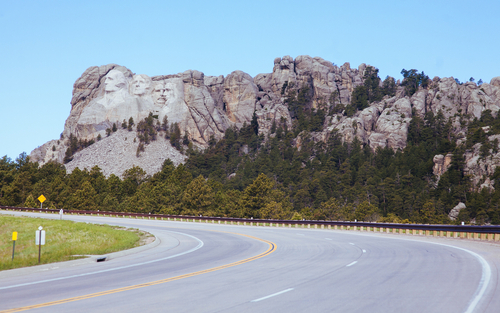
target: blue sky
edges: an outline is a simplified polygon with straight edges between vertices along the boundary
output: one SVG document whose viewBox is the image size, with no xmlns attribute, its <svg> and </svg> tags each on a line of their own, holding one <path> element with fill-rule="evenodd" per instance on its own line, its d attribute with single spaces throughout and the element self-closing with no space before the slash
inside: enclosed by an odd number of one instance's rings
<svg viewBox="0 0 500 313">
<path fill-rule="evenodd" d="M 353 68 L 364 62 L 379 68 L 381 78 L 389 75 L 399 79 L 402 68 L 423 71 L 431 77 L 455 77 L 464 82 L 471 77 L 489 82 L 492 77 L 500 76 L 500 17 L 500 0 L 489 0 L 481 2 L 459 1 L 287 1 L 73 1 L 2 1 L 0 13 L 0 105 L 0 157 L 6 155 L 14 160 L 23 151 L 28 153 L 49 140 L 59 138 L 69 113 L 73 84 L 88 67 L 114 63 L 128 67 L 132 72 L 151 76 L 178 73 L 190 69 L 196 69 L 208 75 L 226 75 L 237 69 L 253 75 L 272 72 L 274 58 L 289 55 L 294 58 L 300 55 L 318 56 L 339 65 L 349 61 Z"/>
</svg>

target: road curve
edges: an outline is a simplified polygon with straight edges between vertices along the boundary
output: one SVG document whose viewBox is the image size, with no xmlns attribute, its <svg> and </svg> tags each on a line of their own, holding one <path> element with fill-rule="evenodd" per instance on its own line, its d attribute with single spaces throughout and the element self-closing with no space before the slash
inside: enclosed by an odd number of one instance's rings
<svg viewBox="0 0 500 313">
<path fill-rule="evenodd" d="M 329 312 L 361 311 L 378 312 L 497 312 L 500 305 L 499 275 L 500 247 L 494 244 L 461 240 L 428 238 L 383 234 L 373 234 L 345 231 L 257 227 L 99 217 L 65 216 L 66 219 L 104 223 L 139 228 L 155 234 L 161 243 L 148 250 L 103 262 L 68 266 L 61 263 L 52 265 L 54 269 L 41 271 L 35 267 L 29 270 L 17 270 L 20 275 L 0 275 L 0 312 L 13 312 L 33 308 L 38 312 L 110 312 L 155 312 L 159 311 L 180 312 L 302 312 L 306 311 Z M 15 215 L 33 215 L 54 218 L 59 216 L 16 212 Z"/>
</svg>

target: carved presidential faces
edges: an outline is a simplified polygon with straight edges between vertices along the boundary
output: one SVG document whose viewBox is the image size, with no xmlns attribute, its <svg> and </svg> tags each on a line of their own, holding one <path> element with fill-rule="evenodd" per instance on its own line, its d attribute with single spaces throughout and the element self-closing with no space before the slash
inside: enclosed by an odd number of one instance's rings
<svg viewBox="0 0 500 313">
<path fill-rule="evenodd" d="M 127 84 L 126 78 L 125 77 L 123 73 L 117 70 L 111 70 L 106 76 L 106 78 L 104 84 L 105 88 L 104 88 L 107 93 L 117 91 L 121 89 L 126 88 Z"/>
<path fill-rule="evenodd" d="M 150 87 L 152 82 L 150 77 L 146 75 L 142 74 L 138 74 L 140 75 L 135 75 L 131 83 L 131 94 L 137 96 L 142 96 L 149 92 Z"/>
<path fill-rule="evenodd" d="M 164 95 L 166 100 L 168 101 L 168 99 L 176 97 L 175 96 L 175 84 L 170 82 L 168 82 L 165 84 L 165 88 Z"/>
<path fill-rule="evenodd" d="M 165 104 L 167 99 L 166 96 L 166 90 L 165 83 L 161 81 L 155 83 L 154 88 L 152 93 L 153 101 L 158 105 L 163 105 Z"/>
</svg>

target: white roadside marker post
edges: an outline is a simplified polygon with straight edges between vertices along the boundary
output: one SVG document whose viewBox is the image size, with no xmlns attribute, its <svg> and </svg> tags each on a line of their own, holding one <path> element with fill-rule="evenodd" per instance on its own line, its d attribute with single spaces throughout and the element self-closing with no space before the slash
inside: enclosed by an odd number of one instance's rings
<svg viewBox="0 0 500 313">
<path fill-rule="evenodd" d="M 45 230 L 41 230 L 44 228 L 41 226 L 39 226 L 38 231 L 34 232 L 36 233 L 36 237 L 35 239 L 36 245 L 40 246 L 39 247 L 39 251 L 38 262 L 40 265 L 41 257 L 41 246 L 44 245 L 45 245 Z"/>
</svg>

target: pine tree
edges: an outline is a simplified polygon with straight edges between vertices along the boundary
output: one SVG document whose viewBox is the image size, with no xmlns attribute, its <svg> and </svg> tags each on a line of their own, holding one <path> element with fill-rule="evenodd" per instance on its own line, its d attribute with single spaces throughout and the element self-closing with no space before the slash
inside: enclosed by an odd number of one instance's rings
<svg viewBox="0 0 500 313">
<path fill-rule="evenodd" d="M 81 189 L 79 189 L 70 197 L 69 201 L 72 209 L 77 210 L 89 210 L 93 211 L 97 209 L 97 205 L 96 201 L 97 193 L 88 180 L 85 180 L 81 186 Z"/>
<path fill-rule="evenodd" d="M 129 118 L 128 127 L 128 131 L 132 131 L 132 127 L 134 124 L 134 122 L 133 117 L 131 117 Z"/>
<path fill-rule="evenodd" d="M 244 191 L 242 197 L 242 203 L 244 210 L 245 216 L 250 217 L 259 217 L 259 210 L 265 206 L 270 200 L 268 197 L 274 185 L 274 184 L 265 174 L 261 173 Z"/>
<path fill-rule="evenodd" d="M 203 214 L 211 208 L 213 201 L 214 195 L 210 186 L 206 182 L 204 178 L 200 175 L 189 183 L 187 186 L 182 199 L 183 204 L 190 214 Z"/>
<path fill-rule="evenodd" d="M 27 198 L 26 199 L 25 204 L 24 202 L 25 207 L 29 208 L 33 208 L 37 207 L 36 203 L 32 195 L 33 194 L 29 194 Z"/>
</svg>

